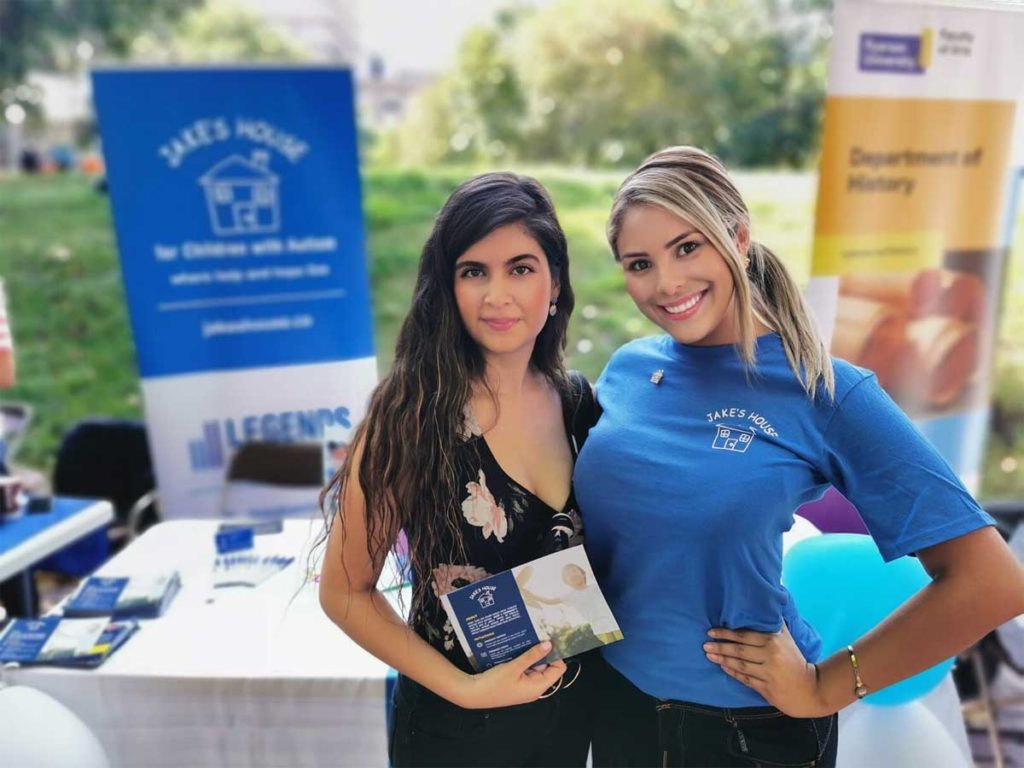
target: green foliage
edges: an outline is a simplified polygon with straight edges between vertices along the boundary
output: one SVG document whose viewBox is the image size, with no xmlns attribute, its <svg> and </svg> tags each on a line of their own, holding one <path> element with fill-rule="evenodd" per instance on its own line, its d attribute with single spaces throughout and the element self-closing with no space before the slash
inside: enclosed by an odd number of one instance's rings
<svg viewBox="0 0 1024 768">
<path fill-rule="evenodd" d="M 252 61 L 295 61 L 307 58 L 301 47 L 272 29 L 261 16 L 240 7 L 219 4 L 201 6 L 185 14 L 173 28 L 162 33 L 143 33 L 131 42 L 131 56 L 133 60 L 153 62 L 219 62 L 232 63 Z"/>
<path fill-rule="evenodd" d="M 18 362 L 19 387 L 3 396 L 32 403 L 38 415 L 18 458 L 22 462 L 50 468 L 63 430 L 88 415 L 141 416 L 138 377 L 107 199 L 93 192 L 86 179 L 70 175 L 0 180 L 0 273 L 7 283 Z M 550 167 L 518 168 L 537 177 L 551 192 L 568 239 L 577 308 L 569 327 L 568 364 L 595 379 L 612 352 L 624 341 L 656 331 L 637 311 L 624 290 L 621 270 L 614 264 L 603 235 L 608 210 L 621 173 L 579 172 Z M 366 213 L 376 348 L 381 371 L 389 367 L 398 327 L 408 310 L 420 251 L 438 209 L 452 189 L 476 170 L 467 166 L 451 166 L 429 171 L 371 169 L 364 174 L 364 209 Z M 1010 458 L 1024 463 L 1024 319 L 1024 266 L 1019 258 L 1009 266 L 995 393 L 1002 419 L 989 441 L 981 496 L 1024 496 L 1024 473 L 1003 460 Z M 737 182 L 752 211 L 756 236 L 782 256 L 799 281 L 805 282 L 809 273 L 815 180 L 810 174 L 760 173 L 737 175 Z M 1024 249 L 1024 220 L 1018 220 L 1015 254 Z"/>
<path fill-rule="evenodd" d="M 816 150 L 827 62 L 825 10 L 768 0 L 638 0 L 629 4 L 611 0 L 564 0 L 542 8 L 505 12 L 493 28 L 476 28 L 467 33 L 454 69 L 421 94 L 388 144 L 390 156 L 411 164 L 504 158 L 592 165 L 631 165 L 663 146 L 690 142 L 712 150 L 728 162 L 748 166 L 805 164 Z"/>
<path fill-rule="evenodd" d="M 587 623 L 582 625 L 555 625 L 543 624 L 542 626 L 552 644 L 552 652 L 549 658 L 554 657 L 561 659 L 569 658 L 602 645 L 601 641 L 595 635 L 591 625 Z"/>
<path fill-rule="evenodd" d="M 73 62 L 72 47 L 81 40 L 89 41 L 100 55 L 122 56 L 127 53 L 135 37 L 145 30 L 156 28 L 174 21 L 202 0 L 54 0 L 53 0 L 1 0 L 0 5 L 0 88 L 20 84 L 30 69 L 61 70 L 68 68 Z"/>
</svg>

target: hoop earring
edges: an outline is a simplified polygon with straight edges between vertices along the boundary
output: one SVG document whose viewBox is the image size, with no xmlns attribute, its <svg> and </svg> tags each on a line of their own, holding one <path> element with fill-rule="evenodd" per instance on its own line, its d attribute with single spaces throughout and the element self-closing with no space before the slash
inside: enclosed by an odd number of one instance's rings
<svg viewBox="0 0 1024 768">
<path fill-rule="evenodd" d="M 554 317 L 557 313 L 557 306 L 555 301 L 552 301 L 549 307 L 548 313 L 550 317 Z"/>
</svg>

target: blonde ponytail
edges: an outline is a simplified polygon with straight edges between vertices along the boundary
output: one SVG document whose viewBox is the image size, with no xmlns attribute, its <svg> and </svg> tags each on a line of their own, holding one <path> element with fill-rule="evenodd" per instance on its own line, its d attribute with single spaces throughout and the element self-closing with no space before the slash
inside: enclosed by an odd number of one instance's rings
<svg viewBox="0 0 1024 768">
<path fill-rule="evenodd" d="M 747 271 L 752 286 L 753 310 L 767 325 L 778 333 L 791 366 L 810 396 L 814 397 L 820 383 L 830 398 L 835 395 L 834 373 L 830 356 L 820 336 L 810 310 L 797 284 L 777 255 L 763 245 L 752 241 L 748 250 L 750 265 Z"/>
</svg>

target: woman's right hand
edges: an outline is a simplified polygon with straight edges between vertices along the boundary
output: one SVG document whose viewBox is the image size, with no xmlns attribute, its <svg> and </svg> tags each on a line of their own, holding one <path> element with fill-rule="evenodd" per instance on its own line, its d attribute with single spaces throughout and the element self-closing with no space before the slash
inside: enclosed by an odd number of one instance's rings
<svg viewBox="0 0 1024 768">
<path fill-rule="evenodd" d="M 530 669 L 544 659 L 551 649 L 551 642 L 545 641 L 527 651 L 515 659 L 498 665 L 480 674 L 468 675 L 455 703 L 467 709 L 494 708 L 516 705 L 535 701 L 549 688 L 557 682 L 566 669 L 565 661 L 558 660 L 540 669 Z"/>
</svg>

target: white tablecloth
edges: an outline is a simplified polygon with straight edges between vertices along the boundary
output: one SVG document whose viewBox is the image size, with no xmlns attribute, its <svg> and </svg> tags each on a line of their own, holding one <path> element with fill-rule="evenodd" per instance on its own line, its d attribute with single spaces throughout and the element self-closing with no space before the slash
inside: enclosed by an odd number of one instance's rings
<svg viewBox="0 0 1024 768">
<path fill-rule="evenodd" d="M 102 741 L 113 766 L 157 768 L 166 766 L 386 766 L 385 703 L 386 666 L 354 644 L 321 613 L 314 583 L 306 578 L 306 552 L 320 530 L 319 521 L 285 520 L 283 534 L 256 536 L 257 552 L 298 556 L 298 561 L 254 590 L 230 589 L 208 603 L 216 521 L 170 521 L 153 527 L 101 569 L 101 574 L 114 576 L 176 567 L 182 574 L 183 588 L 163 617 L 149 622 L 99 669 L 88 671 L 37 668 L 14 670 L 7 679 L 45 691 L 74 711 Z"/>
</svg>

